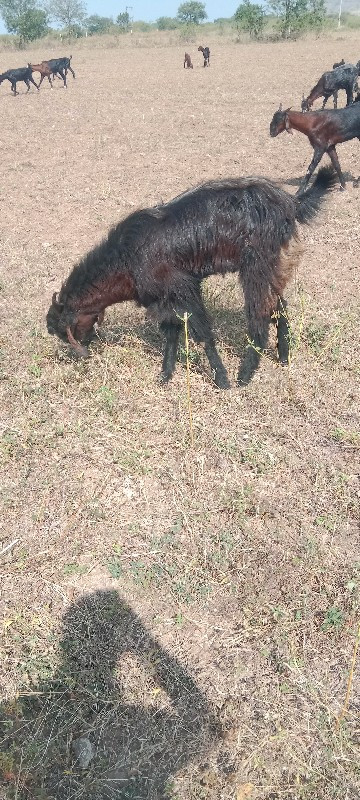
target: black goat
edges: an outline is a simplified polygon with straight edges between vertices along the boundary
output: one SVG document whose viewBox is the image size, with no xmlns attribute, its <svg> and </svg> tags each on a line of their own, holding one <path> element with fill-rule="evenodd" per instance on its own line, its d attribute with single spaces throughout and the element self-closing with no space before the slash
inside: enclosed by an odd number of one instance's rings
<svg viewBox="0 0 360 800">
<path fill-rule="evenodd" d="M 332 70 L 324 73 L 311 91 L 307 98 L 302 98 L 301 108 L 303 112 L 309 111 L 315 100 L 320 97 L 324 97 L 322 108 L 324 108 L 329 98 L 333 95 L 334 101 L 334 108 L 337 108 L 338 91 L 343 88 L 346 92 L 347 100 L 346 106 L 350 105 L 353 101 L 353 94 L 357 85 L 357 79 L 360 73 L 360 60 L 356 65 L 348 64 L 343 64 Z"/>
<path fill-rule="evenodd" d="M 276 184 L 266 179 L 246 178 L 211 182 L 183 194 L 166 204 L 134 212 L 110 231 L 106 240 L 96 247 L 75 267 L 62 287 L 58 299 L 54 293 L 47 317 L 48 332 L 68 341 L 79 355 L 87 356 L 88 352 L 82 343 L 90 340 L 94 333 L 94 323 L 103 321 L 105 308 L 119 302 L 133 300 L 146 308 L 159 323 L 166 341 L 161 378 L 166 383 L 173 374 L 184 312 L 188 312 L 190 332 L 195 340 L 203 343 L 217 387 L 229 388 L 227 372 L 216 349 L 214 338 L 201 295 L 201 280 L 213 274 L 238 273 L 244 291 L 249 343 L 238 374 L 238 384 L 247 385 L 258 366 L 261 351 L 266 347 L 270 321 L 277 321 L 279 361 L 288 364 L 289 348 L 289 329 L 283 293 L 300 253 L 289 245 L 296 237 L 296 222 L 307 223 L 315 216 L 326 193 L 334 183 L 334 171 L 330 168 L 321 170 L 311 189 L 298 199 L 287 193 Z"/>
<path fill-rule="evenodd" d="M 70 62 L 72 58 L 72 54 L 70 57 L 63 57 L 56 59 L 51 59 L 45 62 L 48 66 L 52 74 L 57 77 L 61 77 L 64 83 L 64 85 L 67 89 L 66 76 L 67 78 L 67 72 L 70 71 L 75 80 L 75 73 L 71 66 Z"/>
<path fill-rule="evenodd" d="M 0 75 L 0 85 L 4 80 L 8 80 L 11 84 L 11 89 L 15 97 L 18 93 L 16 89 L 17 82 L 22 81 L 26 84 L 27 88 L 27 93 L 30 89 L 30 82 L 36 87 L 37 91 L 39 87 L 34 80 L 32 76 L 32 70 L 30 66 L 22 68 L 10 69 Z"/>
<path fill-rule="evenodd" d="M 210 66 L 210 51 L 209 47 L 206 46 L 206 47 L 199 46 L 198 49 L 199 52 L 200 50 L 203 54 L 204 60 L 204 67 L 209 66 Z"/>
</svg>

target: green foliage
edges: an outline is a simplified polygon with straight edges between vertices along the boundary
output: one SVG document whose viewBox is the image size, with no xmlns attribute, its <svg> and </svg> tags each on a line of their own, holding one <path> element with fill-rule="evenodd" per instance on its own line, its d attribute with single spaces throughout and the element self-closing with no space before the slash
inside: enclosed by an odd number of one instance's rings
<svg viewBox="0 0 360 800">
<path fill-rule="evenodd" d="M 91 35 L 102 34 L 108 32 L 113 24 L 112 18 L 105 17 L 95 14 L 88 17 L 85 21 L 85 25 L 87 32 Z"/>
<path fill-rule="evenodd" d="M 122 32 L 124 32 L 128 31 L 130 24 L 130 17 L 128 12 L 123 12 L 118 15 L 118 16 L 116 20 L 117 25 L 119 26 Z"/>
<path fill-rule="evenodd" d="M 243 30 L 250 34 L 251 37 L 256 39 L 260 37 L 264 28 L 265 15 L 264 8 L 260 5 L 251 3 L 250 0 L 245 0 L 245 2 L 238 6 L 234 16 L 235 25 L 238 31 Z"/>
<path fill-rule="evenodd" d="M 322 624 L 321 628 L 323 632 L 340 628 L 343 624 L 344 618 L 343 614 L 341 610 L 335 607 L 328 609 L 326 613 L 325 618 Z"/>
<path fill-rule="evenodd" d="M 282 38 L 295 38 L 305 30 L 311 28 L 318 30 L 322 29 L 325 19 L 326 11 L 325 0 L 271 0 L 270 7 L 278 18 L 278 24 Z"/>
<path fill-rule="evenodd" d="M 133 30 L 138 32 L 145 33 L 150 31 L 154 29 L 154 27 L 156 28 L 153 23 L 147 22 L 143 20 L 136 20 L 132 25 Z"/>
<path fill-rule="evenodd" d="M 35 0 L 0 0 L 0 13 L 9 32 L 16 34 L 20 37 L 20 44 L 42 37 L 48 32 L 48 16 L 46 11 L 37 7 Z"/>
<path fill-rule="evenodd" d="M 81 0 L 52 0 L 51 5 L 51 14 L 53 18 L 63 26 L 69 36 L 81 34 L 81 25 L 85 18 L 85 6 Z"/>
<path fill-rule="evenodd" d="M 189 25 L 197 25 L 204 20 L 207 19 L 207 14 L 205 8 L 205 4 L 200 2 L 197 0 L 190 0 L 181 4 L 178 9 L 177 16 L 178 19 L 181 23 Z"/>
<path fill-rule="evenodd" d="M 158 30 L 173 30 L 177 28 L 179 24 L 179 21 L 175 18 L 163 16 L 158 18 L 156 22 Z"/>
</svg>

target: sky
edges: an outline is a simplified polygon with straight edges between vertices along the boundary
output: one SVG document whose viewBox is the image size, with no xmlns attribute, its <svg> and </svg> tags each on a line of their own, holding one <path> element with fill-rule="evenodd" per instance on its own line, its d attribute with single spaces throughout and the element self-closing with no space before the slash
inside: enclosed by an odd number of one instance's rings
<svg viewBox="0 0 360 800">
<path fill-rule="evenodd" d="M 177 10 L 183 0 L 147 0 L 129 0 L 129 6 L 132 2 L 133 8 L 132 15 L 135 20 L 154 21 L 161 16 L 167 16 L 172 17 L 176 16 Z M 240 0 L 208 0 L 205 4 L 207 14 L 210 21 L 221 16 L 224 17 L 232 16 L 234 12 L 239 4 Z M 123 5 L 116 0 L 104 0 L 100 3 L 96 0 L 90 0 L 87 4 L 90 13 L 98 13 L 104 16 L 116 16 L 121 12 L 125 10 L 126 4 L 126 0 Z"/>
<path fill-rule="evenodd" d="M 172 17 L 176 16 L 177 10 L 183 0 L 144 0 L 128 0 L 129 6 L 132 2 L 133 10 L 129 12 L 135 20 L 154 21 L 161 16 L 167 16 Z M 88 0 L 84 0 L 88 15 L 97 13 L 102 16 L 107 16 L 116 18 L 118 14 L 126 10 L 126 0 Z M 232 16 L 239 4 L 241 0 L 208 0 L 205 4 L 209 22 L 219 17 L 228 17 Z M 0 33 L 6 32 L 2 21 L 0 17 Z"/>
</svg>

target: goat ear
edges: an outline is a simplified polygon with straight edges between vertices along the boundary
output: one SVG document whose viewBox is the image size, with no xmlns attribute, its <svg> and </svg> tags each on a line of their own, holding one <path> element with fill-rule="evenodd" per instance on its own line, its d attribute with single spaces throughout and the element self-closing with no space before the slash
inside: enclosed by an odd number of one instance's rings
<svg viewBox="0 0 360 800">
<path fill-rule="evenodd" d="M 58 302 L 56 296 L 56 292 L 54 292 L 52 298 L 52 305 L 54 305 L 57 310 L 62 310 L 64 306 L 64 304 Z"/>
<path fill-rule="evenodd" d="M 290 111 L 292 107 L 288 107 L 285 111 L 286 114 Z"/>
</svg>

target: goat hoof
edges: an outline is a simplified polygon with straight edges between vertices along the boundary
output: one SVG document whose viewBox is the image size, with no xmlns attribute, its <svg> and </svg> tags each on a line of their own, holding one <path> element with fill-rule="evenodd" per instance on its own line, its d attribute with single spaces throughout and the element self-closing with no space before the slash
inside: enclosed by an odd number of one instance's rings
<svg viewBox="0 0 360 800">
<path fill-rule="evenodd" d="M 239 387 L 243 387 L 247 386 L 250 381 L 250 377 L 244 377 L 239 375 L 237 380 L 237 384 Z"/>
<path fill-rule="evenodd" d="M 158 377 L 158 382 L 159 380 L 160 385 L 166 385 L 170 380 L 172 376 L 172 375 L 167 373 L 161 372 Z"/>
<path fill-rule="evenodd" d="M 221 375 L 223 376 L 215 375 L 214 380 L 216 386 L 220 389 L 226 390 L 231 388 L 231 385 L 227 375 Z"/>
</svg>

